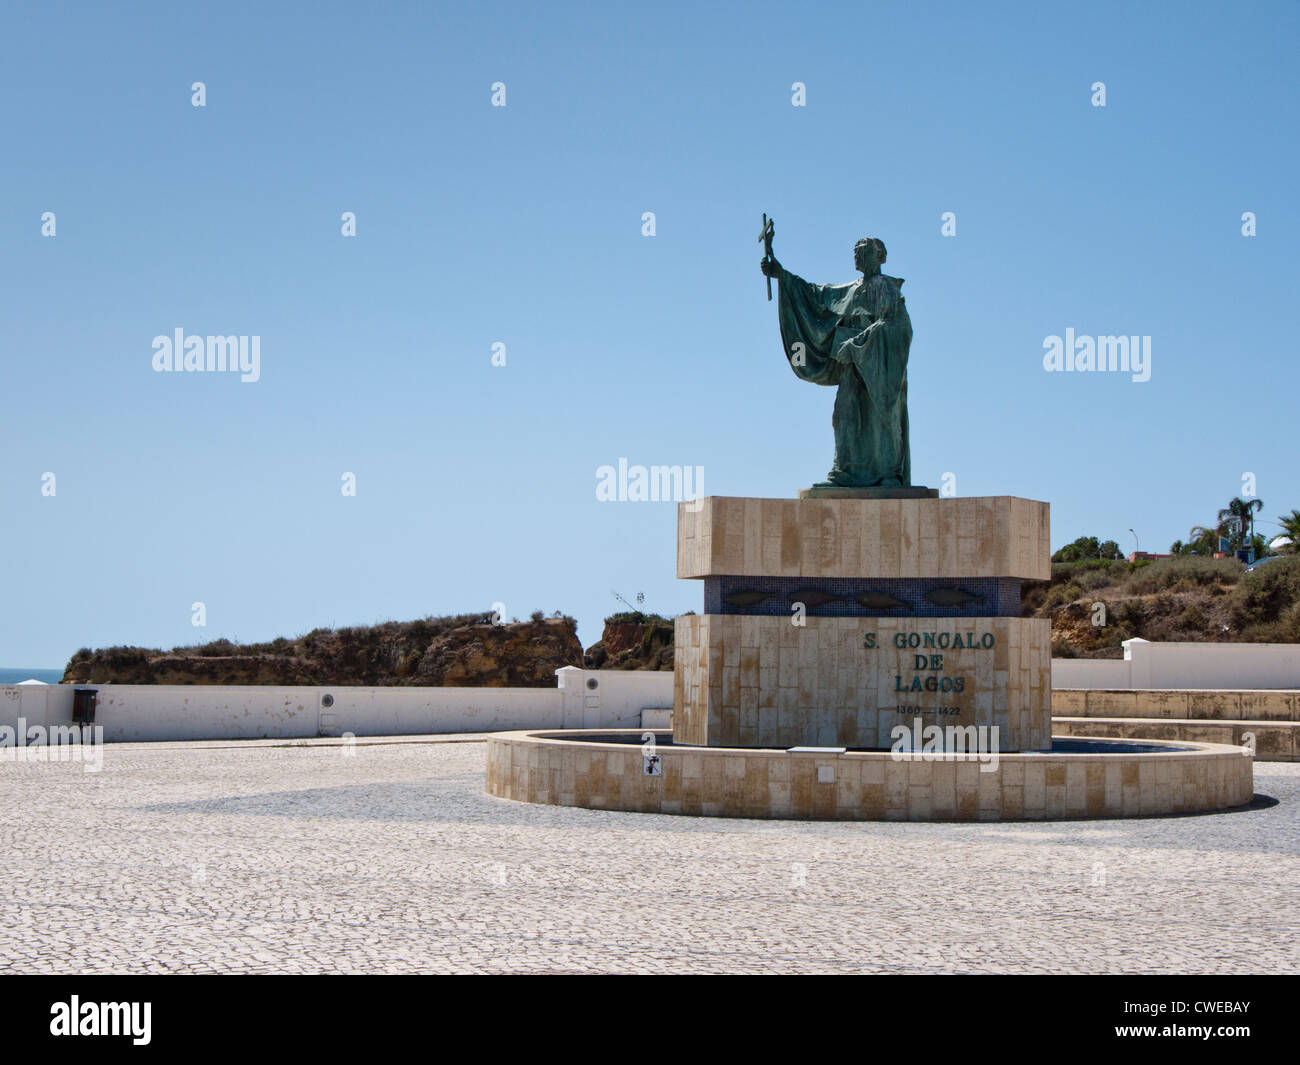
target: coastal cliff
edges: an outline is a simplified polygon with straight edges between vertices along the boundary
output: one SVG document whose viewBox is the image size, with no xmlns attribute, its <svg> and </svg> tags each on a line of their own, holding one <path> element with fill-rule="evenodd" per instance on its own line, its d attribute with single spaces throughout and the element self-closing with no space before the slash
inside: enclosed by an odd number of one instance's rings
<svg viewBox="0 0 1300 1065">
<path fill-rule="evenodd" d="M 294 685 L 554 687 L 556 668 L 583 665 L 583 653 L 573 617 L 543 618 L 538 612 L 530 621 L 494 624 L 482 615 L 463 615 L 335 629 L 318 629 L 294 639 L 282 638 L 267 643 L 240 645 L 226 640 L 170 650 L 124 647 L 77 651 L 64 670 L 63 683 Z"/>
</svg>

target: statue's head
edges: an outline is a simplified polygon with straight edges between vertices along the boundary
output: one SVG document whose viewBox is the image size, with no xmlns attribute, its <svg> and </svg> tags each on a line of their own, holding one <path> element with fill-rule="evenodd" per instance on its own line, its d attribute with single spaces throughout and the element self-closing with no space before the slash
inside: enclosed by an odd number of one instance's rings
<svg viewBox="0 0 1300 1065">
<path fill-rule="evenodd" d="M 864 273 L 870 273 L 878 270 L 881 265 L 886 261 L 887 254 L 884 242 L 877 238 L 863 238 L 856 243 L 854 251 L 856 268 Z"/>
</svg>

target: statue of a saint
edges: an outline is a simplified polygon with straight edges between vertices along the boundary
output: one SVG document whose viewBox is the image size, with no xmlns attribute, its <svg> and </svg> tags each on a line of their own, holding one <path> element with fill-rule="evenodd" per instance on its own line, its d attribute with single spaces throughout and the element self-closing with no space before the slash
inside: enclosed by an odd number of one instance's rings
<svg viewBox="0 0 1300 1065">
<path fill-rule="evenodd" d="M 779 281 L 779 323 L 786 356 L 795 374 L 804 380 L 838 388 L 832 420 L 835 443 L 834 462 L 826 480 L 813 488 L 910 487 L 911 477 L 907 403 L 907 363 L 913 328 L 900 289 L 904 280 L 882 274 L 880 268 L 886 260 L 886 246 L 878 238 L 864 238 L 855 244 L 855 265 L 864 277 L 846 284 L 813 284 L 785 270 L 770 252 L 770 233 L 767 254 L 761 262 L 763 274 Z"/>
</svg>

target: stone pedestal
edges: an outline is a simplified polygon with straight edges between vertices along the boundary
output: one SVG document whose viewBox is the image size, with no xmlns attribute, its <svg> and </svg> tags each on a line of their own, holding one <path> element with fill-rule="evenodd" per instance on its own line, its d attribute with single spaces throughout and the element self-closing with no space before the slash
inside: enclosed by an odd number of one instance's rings
<svg viewBox="0 0 1300 1065">
<path fill-rule="evenodd" d="M 494 734 L 487 739 L 486 790 L 506 799 L 601 809 L 720 817 L 937 821 L 978 821 L 1149 816 L 1239 808 L 1253 796 L 1251 750 L 1223 744 L 1051 737 L 1050 624 L 1020 617 L 1020 581 L 1050 576 L 1047 504 L 1010 497 L 960 499 L 871 494 L 791 500 L 708 498 L 678 507 L 678 576 L 704 582 L 704 613 L 677 618 L 672 735 L 639 729 L 568 729 Z"/>
<path fill-rule="evenodd" d="M 674 741 L 683 744 L 740 747 L 830 746 L 880 749 L 892 746 L 895 725 L 996 729 L 997 750 L 1040 750 L 1050 747 L 1050 629 L 1047 620 L 1020 618 L 1020 580 L 1050 577 L 1048 504 L 1012 497 L 952 498 L 808 498 L 796 500 L 709 497 L 679 505 L 677 576 L 704 581 L 704 613 L 680 617 L 676 624 Z"/>
</svg>

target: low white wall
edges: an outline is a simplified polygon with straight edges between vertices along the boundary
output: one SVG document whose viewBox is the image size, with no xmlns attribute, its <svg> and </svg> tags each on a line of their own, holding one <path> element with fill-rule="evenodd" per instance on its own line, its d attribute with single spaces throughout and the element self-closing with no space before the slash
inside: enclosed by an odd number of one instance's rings
<svg viewBox="0 0 1300 1065">
<path fill-rule="evenodd" d="M 642 711 L 673 706 L 673 672 L 667 671 L 582 670 L 575 667 L 565 667 L 557 671 L 558 684 L 566 699 L 566 710 L 562 727 L 605 728 L 642 726 Z"/>
<path fill-rule="evenodd" d="M 1130 685 L 1131 670 L 1129 661 L 1121 660 L 1060 659 L 1053 658 L 1051 666 L 1051 683 L 1053 689 L 1128 689 Z"/>
<path fill-rule="evenodd" d="M 82 685 L 98 691 L 95 724 L 103 726 L 104 741 L 208 740 L 356 735 L 367 736 L 502 731 L 538 728 L 594 728 L 641 727 L 642 711 L 672 705 L 672 672 L 584 670 L 568 666 L 558 671 L 556 689 L 521 688 L 292 686 Z M 20 717 L 28 727 L 66 725 L 72 722 L 73 685 L 27 686 L 0 686 L 0 726 L 16 727 Z"/>
<path fill-rule="evenodd" d="M 1199 643 L 1151 642 L 1139 639 L 1124 641 L 1124 660 L 1052 659 L 1052 688 L 1057 689 L 1213 689 L 1248 690 L 1300 688 L 1300 644 Z"/>
<path fill-rule="evenodd" d="M 54 724 L 66 724 L 71 722 L 72 710 L 72 687 L 65 685 L 0 685 L 0 727 L 7 726 L 16 730 L 20 717 L 28 727 L 37 726 L 44 728 Z"/>
</svg>

